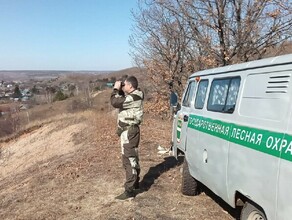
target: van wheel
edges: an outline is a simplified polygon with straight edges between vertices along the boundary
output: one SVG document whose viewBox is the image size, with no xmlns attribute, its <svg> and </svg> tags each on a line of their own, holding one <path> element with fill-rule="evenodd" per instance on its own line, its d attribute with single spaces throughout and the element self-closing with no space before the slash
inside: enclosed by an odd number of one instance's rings
<svg viewBox="0 0 292 220">
<path fill-rule="evenodd" d="M 261 209 L 247 202 L 246 202 L 242 209 L 241 213 L 240 220 L 265 220 L 267 219 L 265 215 Z"/>
<path fill-rule="evenodd" d="M 198 184 L 197 180 L 190 175 L 188 164 L 185 158 L 184 160 L 183 167 L 182 178 L 182 182 L 181 191 L 183 195 L 192 196 L 197 195 L 199 192 Z"/>
</svg>

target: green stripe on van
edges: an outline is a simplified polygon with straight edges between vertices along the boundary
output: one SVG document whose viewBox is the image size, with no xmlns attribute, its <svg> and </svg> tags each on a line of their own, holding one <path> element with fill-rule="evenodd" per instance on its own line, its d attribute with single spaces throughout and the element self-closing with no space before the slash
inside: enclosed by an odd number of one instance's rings
<svg viewBox="0 0 292 220">
<path fill-rule="evenodd" d="M 282 158 L 289 161 L 292 161 L 292 136 L 284 133 L 273 132 L 271 131 L 243 126 L 232 123 L 227 123 L 219 120 L 215 120 L 208 118 L 200 116 L 194 115 L 190 115 L 188 122 L 188 127 L 220 138 L 255 150 L 274 156 Z"/>
</svg>

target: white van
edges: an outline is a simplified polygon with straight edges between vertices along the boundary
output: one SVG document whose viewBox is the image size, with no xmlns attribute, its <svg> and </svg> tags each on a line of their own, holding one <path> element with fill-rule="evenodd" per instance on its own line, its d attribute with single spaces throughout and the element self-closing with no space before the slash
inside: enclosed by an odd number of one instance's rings
<svg viewBox="0 0 292 220">
<path fill-rule="evenodd" d="M 292 75 L 292 54 L 287 55 L 218 68 L 197 72 L 189 77 L 188 84 L 183 96 L 181 107 L 174 118 L 173 131 L 173 152 L 176 157 L 180 153 L 185 154 L 185 161 L 183 166 L 182 193 L 186 195 L 196 195 L 202 183 L 225 201 L 232 207 L 243 206 L 240 219 L 292 220 L 292 214 Z"/>
</svg>

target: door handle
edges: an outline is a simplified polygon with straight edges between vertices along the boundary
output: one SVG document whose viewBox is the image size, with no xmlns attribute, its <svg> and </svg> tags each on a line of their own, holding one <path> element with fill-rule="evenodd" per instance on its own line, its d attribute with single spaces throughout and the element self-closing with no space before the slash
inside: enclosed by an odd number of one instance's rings
<svg viewBox="0 0 292 220">
<path fill-rule="evenodd" d="M 186 121 L 187 123 L 189 116 L 188 115 L 184 115 L 183 119 L 185 123 Z"/>
</svg>

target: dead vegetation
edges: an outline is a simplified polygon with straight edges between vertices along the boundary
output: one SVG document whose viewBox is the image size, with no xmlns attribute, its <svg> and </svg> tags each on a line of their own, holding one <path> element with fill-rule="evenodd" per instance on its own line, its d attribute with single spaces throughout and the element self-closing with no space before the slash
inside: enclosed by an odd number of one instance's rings
<svg viewBox="0 0 292 220">
<path fill-rule="evenodd" d="M 140 154 L 142 171 L 141 185 L 143 190 L 134 200 L 122 202 L 117 201 L 113 198 L 123 191 L 124 173 L 121 163 L 119 141 L 115 133 L 116 120 L 115 115 L 108 103 L 109 91 L 105 91 L 96 97 L 94 109 L 57 115 L 44 121 L 38 121 L 32 129 L 1 143 L 0 163 L 1 167 L 0 182 L 0 219 L 102 219 L 224 219 L 233 219 L 235 215 L 232 209 L 227 208 L 217 197 L 211 194 L 207 195 L 203 193 L 196 197 L 187 197 L 180 194 L 181 165 L 182 160 L 176 161 L 170 154 L 158 155 L 157 146 L 169 147 L 169 142 L 171 138 L 171 121 L 165 121 L 160 118 L 146 113 L 144 122 L 141 127 L 142 131 Z"/>
</svg>

